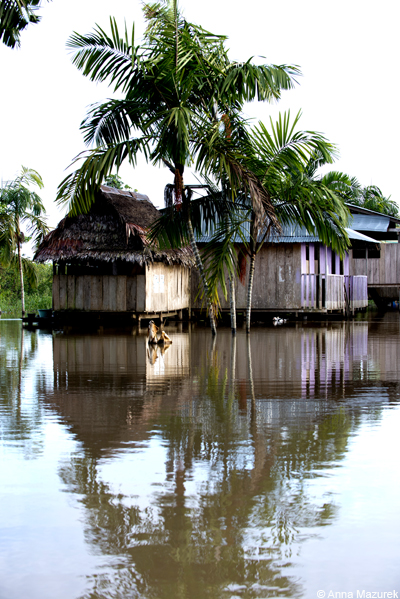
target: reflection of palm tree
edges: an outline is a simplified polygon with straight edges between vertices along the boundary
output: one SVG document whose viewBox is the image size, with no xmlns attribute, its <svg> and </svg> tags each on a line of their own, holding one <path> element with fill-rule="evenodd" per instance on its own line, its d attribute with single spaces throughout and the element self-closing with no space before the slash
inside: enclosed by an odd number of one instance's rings
<svg viewBox="0 0 400 599">
<path fill-rule="evenodd" d="M 196 383 L 183 407 L 162 412 L 159 437 L 167 451 L 165 483 L 148 500 L 146 508 L 138 506 L 134 498 L 118 494 L 103 480 L 96 460 L 87 456 L 65 462 L 59 473 L 69 490 L 79 494 L 86 509 L 86 536 L 91 546 L 100 549 L 104 555 L 119 556 L 120 562 L 113 570 L 112 576 L 96 577 L 93 591 L 115 597 L 136 593 L 142 596 L 167 597 L 173 594 L 178 597 L 221 597 L 221 591 L 231 583 L 243 585 L 249 591 L 254 583 L 280 587 L 282 596 L 294 596 L 300 592 L 299 586 L 285 575 L 277 564 L 288 559 L 299 542 L 298 528 L 317 528 L 332 522 L 338 510 L 332 501 L 320 506 L 308 493 L 306 482 L 309 473 L 328 461 L 334 463 L 344 455 L 347 438 L 357 421 L 343 410 L 320 416 L 318 425 L 293 422 L 283 439 L 280 426 L 266 427 L 260 423 L 254 386 L 250 338 L 241 334 L 236 340 L 229 335 L 231 344 L 239 343 L 238 354 L 242 355 L 240 342 L 246 342 L 250 385 L 251 413 L 248 420 L 229 399 L 234 391 L 235 347 L 231 345 L 231 383 L 227 383 L 229 369 L 223 364 L 224 352 L 219 350 L 222 336 L 211 346 L 211 356 L 205 356 L 195 375 Z M 196 493 L 188 493 L 188 484 L 196 486 Z M 259 560 L 260 554 L 268 554 L 269 560 Z"/>
<path fill-rule="evenodd" d="M 28 334 L 31 341 L 30 346 L 25 343 L 25 331 L 18 322 L 1 322 L 2 334 L 0 338 L 0 410 L 2 417 L 2 427 L 4 435 L 11 435 L 12 439 L 19 438 L 24 439 L 25 454 L 32 455 L 37 451 L 37 436 L 35 432 L 42 426 L 43 420 L 42 412 L 39 403 L 33 402 L 25 407 L 22 402 L 24 395 L 24 372 L 30 368 L 37 355 L 38 346 L 36 334 Z M 41 369 L 35 373 L 35 383 L 37 384 Z M 32 444 L 35 439 L 35 446 Z"/>
<path fill-rule="evenodd" d="M 256 416 L 255 415 L 255 399 L 254 384 L 252 367 L 251 346 L 251 341 L 249 336 L 247 336 L 247 352 L 248 374 L 248 378 L 250 387 L 251 405 L 251 409 L 252 417 Z"/>
<path fill-rule="evenodd" d="M 233 334 L 231 341 L 231 357 L 230 372 L 230 376 L 229 392 L 228 394 L 229 398 L 229 402 L 230 406 L 235 396 L 236 386 L 236 351 L 237 343 L 236 334 Z"/>
<path fill-rule="evenodd" d="M 21 327 L 21 336 L 20 347 L 19 366 L 18 370 L 19 370 L 18 382 L 17 397 L 17 413 L 20 418 L 21 400 L 22 375 L 23 368 L 24 348 L 24 327 Z"/>
</svg>

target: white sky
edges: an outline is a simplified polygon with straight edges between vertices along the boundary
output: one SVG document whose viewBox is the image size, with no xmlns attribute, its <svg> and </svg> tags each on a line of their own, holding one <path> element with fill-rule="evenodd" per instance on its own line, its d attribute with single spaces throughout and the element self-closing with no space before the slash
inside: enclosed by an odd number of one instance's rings
<svg viewBox="0 0 400 599">
<path fill-rule="evenodd" d="M 197 23 L 212 32 L 229 36 L 228 44 L 231 59 L 244 60 L 252 56 L 264 56 L 267 63 L 300 65 L 303 75 L 296 89 L 285 93 L 278 105 L 252 103 L 247 106 L 247 115 L 265 121 L 290 108 L 293 115 L 302 108 L 301 128 L 322 132 L 339 147 L 340 157 L 333 167 L 358 178 L 363 185 L 377 184 L 384 194 L 399 202 L 400 196 L 396 187 L 398 172 L 398 153 L 396 149 L 399 132 L 397 99 L 398 83 L 397 61 L 399 54 L 398 3 L 388 0 L 379 3 L 368 0 L 284 0 L 272 2 L 268 0 L 224 0 L 181 0 L 180 5 L 187 19 Z M 54 0 L 42 7 L 42 23 L 28 27 L 22 35 L 21 50 L 10 50 L 0 43 L 0 104 L 1 110 L 0 179 L 7 180 L 18 174 L 21 165 L 36 169 L 44 179 L 45 189 L 41 192 L 49 217 L 49 224 L 54 227 L 63 214 L 54 203 L 57 188 L 73 158 L 85 148 L 79 126 L 89 104 L 108 98 L 112 91 L 105 85 L 96 85 L 88 80 L 73 66 L 65 48 L 66 40 L 73 31 L 84 33 L 91 31 L 95 23 L 107 29 L 111 13 L 122 27 L 125 18 L 129 26 L 135 21 L 137 43 L 144 29 L 140 0 Z M 120 170 L 121 178 L 132 187 L 148 195 L 155 205 L 162 206 L 164 185 L 171 180 L 170 171 L 149 166 L 141 161 L 135 171 L 128 165 Z M 185 180 L 188 184 L 192 179 L 187 172 Z"/>
</svg>

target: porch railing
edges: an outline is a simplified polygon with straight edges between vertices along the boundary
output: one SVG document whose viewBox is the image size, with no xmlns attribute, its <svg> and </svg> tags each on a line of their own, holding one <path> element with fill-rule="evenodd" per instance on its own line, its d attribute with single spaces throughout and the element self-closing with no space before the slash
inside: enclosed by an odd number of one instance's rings
<svg viewBox="0 0 400 599">
<path fill-rule="evenodd" d="M 367 306 L 368 302 L 367 277 L 363 276 L 331 275 L 319 274 L 301 274 L 301 307 L 305 309 L 316 310 L 334 310 L 342 311 L 359 309 Z"/>
</svg>

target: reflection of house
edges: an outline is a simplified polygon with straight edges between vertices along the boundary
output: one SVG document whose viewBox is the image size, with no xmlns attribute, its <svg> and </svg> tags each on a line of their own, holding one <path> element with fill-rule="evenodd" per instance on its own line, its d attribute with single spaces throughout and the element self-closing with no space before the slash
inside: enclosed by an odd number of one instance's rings
<svg viewBox="0 0 400 599">
<path fill-rule="evenodd" d="M 266 312 L 270 311 L 279 312 L 351 312 L 367 306 L 368 302 L 366 275 L 350 274 L 350 257 L 348 253 L 342 259 L 330 248 L 323 245 L 318 236 L 308 234 L 306 230 L 297 226 L 284 226 L 282 234 L 270 236 L 257 255 L 252 300 L 252 311 Z M 363 245 L 375 248 L 377 241 L 349 228 L 348 233 L 353 248 Z M 246 304 L 248 272 L 244 284 L 236 284 L 236 304 L 238 310 L 245 310 Z M 196 298 L 198 291 L 198 277 L 192 276 L 192 304 L 194 309 L 201 309 L 201 300 Z M 225 300 L 221 294 L 221 310 L 229 310 L 229 300 Z M 203 237 L 201 241 L 206 242 L 209 238 Z"/>
<path fill-rule="evenodd" d="M 187 248 L 163 251 L 150 246 L 146 238 L 146 230 L 160 214 L 146 196 L 103 186 L 88 214 L 63 219 L 55 230 L 48 234 L 35 255 L 35 260 L 40 262 L 53 261 L 54 267 L 53 290 L 53 308 L 56 312 L 69 311 L 102 314 L 127 314 L 136 315 L 147 314 L 172 313 L 189 307 L 189 272 L 193 262 L 191 251 Z"/>
<path fill-rule="evenodd" d="M 173 332 L 173 343 L 165 347 L 157 345 L 146 344 L 147 359 L 146 366 L 146 381 L 150 387 L 153 382 L 157 383 L 161 377 L 168 375 L 182 377 L 189 376 L 190 372 L 189 366 L 190 358 L 190 354 L 189 335 L 181 332 Z"/>
<path fill-rule="evenodd" d="M 177 403 L 185 399 L 185 386 L 190 380 L 190 366 L 189 335 L 172 329 L 173 344 L 163 353 L 156 347 L 156 358 L 152 361 L 145 334 L 131 335 L 71 335 L 57 334 L 53 336 L 54 383 L 52 391 L 48 393 L 49 401 L 85 445 L 89 447 L 94 455 L 113 446 L 116 442 L 123 443 L 138 437 L 143 441 L 149 437 L 149 423 L 156 419 L 166 402 Z"/>
</svg>

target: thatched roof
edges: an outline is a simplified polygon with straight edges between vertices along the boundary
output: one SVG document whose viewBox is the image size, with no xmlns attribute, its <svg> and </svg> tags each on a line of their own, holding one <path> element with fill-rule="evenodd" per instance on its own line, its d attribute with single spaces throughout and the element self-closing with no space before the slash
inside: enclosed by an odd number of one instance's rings
<svg viewBox="0 0 400 599">
<path fill-rule="evenodd" d="M 185 248 L 170 250 L 160 250 L 149 244 L 146 238 L 146 230 L 161 215 L 146 195 L 101 185 L 101 189 L 90 211 L 86 214 L 73 217 L 65 217 L 58 225 L 56 229 L 47 234 L 34 256 L 34 260 L 38 262 L 54 261 L 79 262 L 85 261 L 110 262 L 121 260 L 142 265 L 149 262 L 163 262 L 169 264 L 193 265 L 193 255 L 190 248 Z"/>
</svg>

